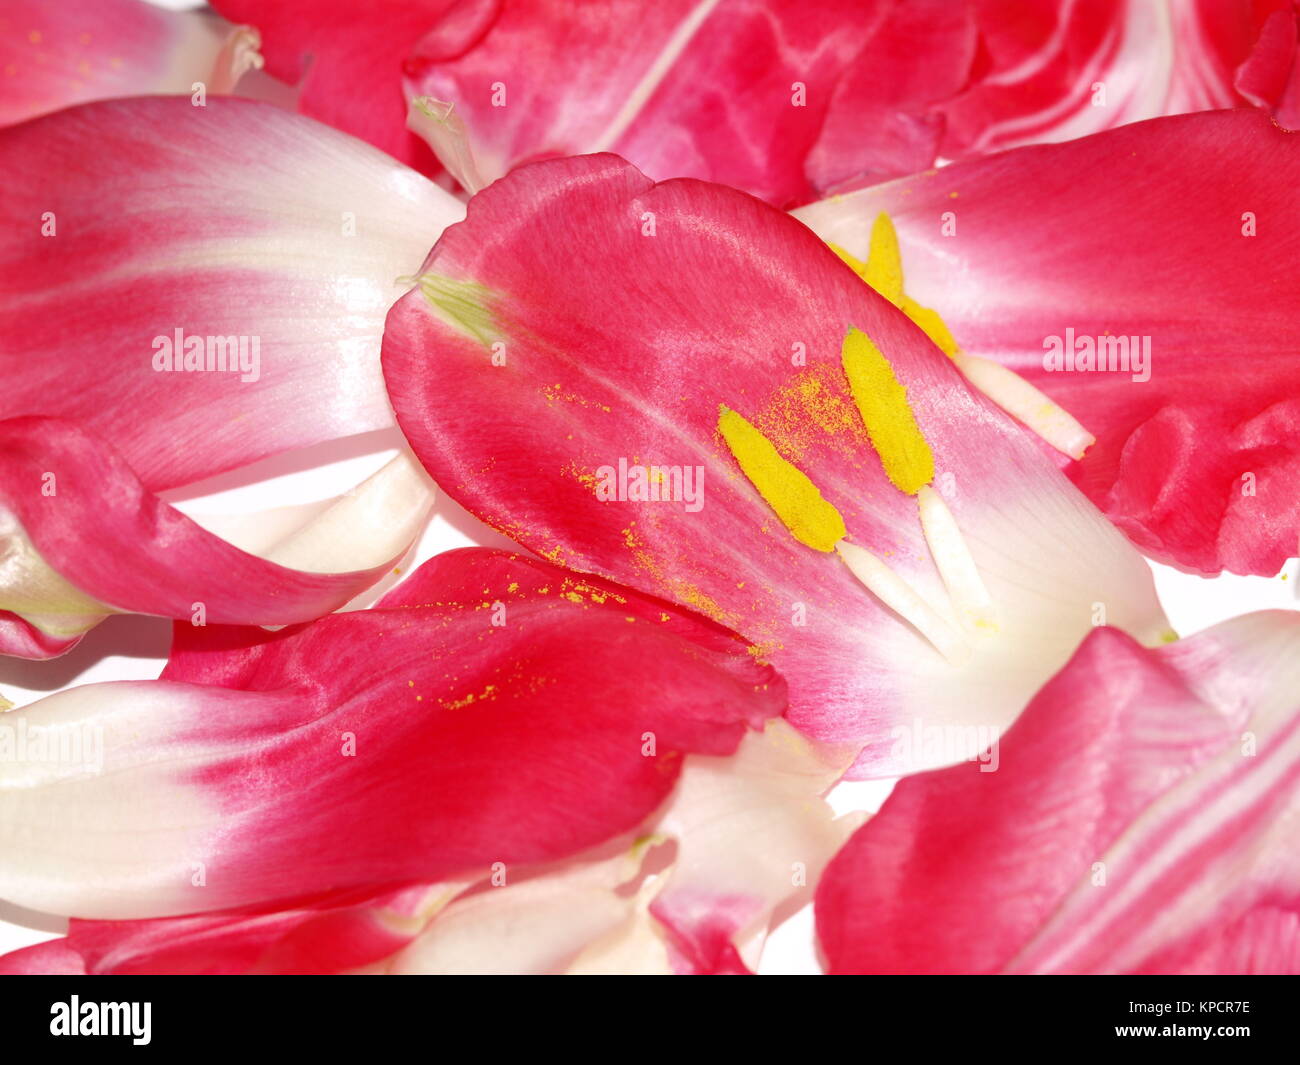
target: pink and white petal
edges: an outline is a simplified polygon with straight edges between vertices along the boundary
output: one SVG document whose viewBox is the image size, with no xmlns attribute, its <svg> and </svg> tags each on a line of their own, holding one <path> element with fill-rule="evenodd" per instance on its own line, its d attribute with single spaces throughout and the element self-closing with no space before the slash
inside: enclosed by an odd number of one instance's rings
<svg viewBox="0 0 1300 1065">
<path fill-rule="evenodd" d="M 382 960 L 409 942 L 462 887 L 422 886 L 359 899 L 341 899 L 309 908 L 225 913 L 131 921 L 72 921 L 65 942 L 90 974 L 190 974 L 209 975 L 331 973 L 354 969 Z"/>
<path fill-rule="evenodd" d="M 96 99 L 155 94 L 191 94 L 200 81 L 210 93 L 230 93 L 245 72 L 261 66 L 257 33 L 206 13 L 168 11 L 144 0 L 64 0 L 58 4 L 39 0 L 0 0 L 0 126 Z"/>
<path fill-rule="evenodd" d="M 1064 4 L 1051 0 L 981 0 L 972 6 L 980 35 L 982 61 L 966 90 L 935 109 L 946 125 L 941 155 L 956 160 L 1034 143 L 1065 141 L 1149 118 L 1236 106 L 1247 102 L 1234 86 L 1238 67 L 1251 53 L 1269 10 L 1291 5 L 1291 0 L 1197 0 L 1173 4 L 1143 0 L 1103 0 Z"/>
<path fill-rule="evenodd" d="M 143 488 L 114 448 L 71 423 L 42 417 L 0 420 L 0 543 L 5 544 L 0 579 L 0 605 L 32 628 L 37 650 L 61 649 L 109 613 L 144 613 L 204 624 L 282 625 L 308 621 L 343 606 L 382 578 L 422 530 L 432 506 L 434 489 L 412 458 L 402 455 L 258 557 L 220 538 Z M 24 651 L 21 629 L 14 650 Z"/>
<path fill-rule="evenodd" d="M 898 228 L 909 295 L 940 312 L 964 351 L 1009 365 L 1076 417 L 1098 440 L 1069 475 L 1146 554 L 1189 569 L 1273 575 L 1295 551 L 1300 499 L 1292 488 L 1300 471 L 1300 405 L 1291 394 L 1300 292 L 1287 278 L 1300 249 L 1300 235 L 1289 221 L 1300 170 L 1300 145 L 1258 113 L 1240 110 L 1159 119 L 1061 145 L 1022 149 L 890 183 L 800 209 L 796 215 L 825 239 L 865 255 L 873 220 L 885 210 Z M 1058 371 L 1050 364 L 1051 344 L 1125 338 L 1124 365 L 1132 372 Z M 1141 368 L 1127 349 L 1149 342 Z"/>
<path fill-rule="evenodd" d="M 738 191 L 687 179 L 654 184 L 616 156 L 588 156 L 521 167 L 474 197 L 465 223 L 449 229 L 424 265 L 424 281 L 393 308 L 384 337 L 384 368 L 398 420 L 414 451 L 442 488 L 486 522 L 546 557 L 700 611 L 750 639 L 790 682 L 792 724 L 821 741 L 868 748 L 855 772 L 892 776 L 924 766 L 892 764 L 892 730 L 923 720 L 934 725 L 1004 727 L 1091 629 L 1099 610 L 1113 623 L 1154 642 L 1167 631 L 1144 562 L 1017 427 L 971 392 L 947 360 L 903 314 L 872 291 L 804 226 Z M 869 546 L 933 603 L 946 594 L 918 522 L 916 501 L 890 485 L 857 414 L 839 359 L 848 327 L 862 328 L 889 356 L 936 456 L 940 484 L 1003 620 L 965 666 L 954 666 L 902 619 L 863 588 L 839 559 L 795 542 L 743 476 L 716 431 L 719 403 L 739 409 L 840 508 L 854 543 Z M 599 471 L 621 462 L 701 472 L 699 503 L 598 499 Z"/>
<path fill-rule="evenodd" d="M 602 860 L 564 863 L 561 867 L 511 884 L 508 872 L 452 903 L 411 943 L 371 971 L 391 975 L 540 975 L 561 973 L 596 942 L 622 934 L 635 919 L 638 905 L 635 893 L 616 890 L 635 878 L 640 863 L 639 855 L 626 851 Z"/>
<path fill-rule="evenodd" d="M 1300 615 L 1276 612 L 1241 617 L 1175 644 L 1147 651 L 1113 630 L 1099 630 L 1037 697 L 1002 741 L 995 772 L 964 765 L 905 779 L 830 865 L 818 891 L 818 932 L 833 972 L 1109 972 L 1270 971 L 1292 964 L 1300 875 L 1289 838 L 1300 806 L 1300 702 Z"/>
<path fill-rule="evenodd" d="M 677 852 L 663 887 L 650 905 L 650 913 L 672 932 L 678 971 L 701 973 L 756 970 L 766 936 L 779 911 L 790 911 L 809 901 L 823 868 L 861 821 L 853 815 L 837 819 L 822 797 L 853 761 L 853 749 L 829 750 L 817 747 L 783 721 L 773 721 L 762 734 L 748 734 L 730 759 L 689 756 L 670 806 L 654 826 L 655 834 L 677 840 Z"/>
<path fill-rule="evenodd" d="M 15 177 L 0 209 L 0 295 L 10 308 L 0 325 L 0 368 L 5 380 L 0 417 L 39 414 L 78 419 L 115 444 L 151 491 L 175 487 L 291 449 L 392 424 L 376 357 L 385 310 L 401 291 L 394 279 L 414 271 L 433 240 L 463 209 L 447 193 L 367 146 L 303 117 L 256 102 L 215 97 L 202 109 L 178 98 L 144 98 L 89 104 L 0 131 L 0 170 Z M 240 370 L 157 371 L 180 329 L 216 365 L 228 339 L 245 342 Z"/>
<path fill-rule="evenodd" d="M 754 663 L 742 643 L 706 621 L 593 579 L 580 579 L 540 562 L 478 548 L 437 555 L 372 609 L 334 615 L 277 634 L 247 628 L 176 626 L 174 654 L 160 681 L 99 684 L 70 689 L 5 715 L 11 741 L 20 743 L 19 730 L 81 757 L 0 759 L 0 836 L 7 857 L 0 875 L 0 898 L 80 917 L 123 919 L 284 905 L 451 879 L 494 863 L 535 863 L 567 857 L 635 828 L 672 790 L 684 753 L 724 754 L 785 705 L 784 686 L 771 670 Z"/>
<path fill-rule="evenodd" d="M 647 6 L 634 0 L 602 0 L 575 8 L 562 0 L 540 3 L 482 2 L 458 6 L 418 43 L 406 65 L 407 96 L 429 96 L 452 103 L 465 122 L 481 173 L 489 181 L 521 163 L 556 155 L 615 151 L 655 178 L 693 176 L 730 184 L 778 205 L 806 202 L 820 186 L 869 170 L 894 174 L 931 164 L 938 132 L 926 110 L 963 84 L 974 44 L 973 28 L 960 9 L 939 5 L 899 5 L 883 0 L 834 0 L 813 5 L 783 0 L 674 0 Z M 923 42 L 930 50 L 929 63 L 907 63 L 905 50 Z"/>
</svg>

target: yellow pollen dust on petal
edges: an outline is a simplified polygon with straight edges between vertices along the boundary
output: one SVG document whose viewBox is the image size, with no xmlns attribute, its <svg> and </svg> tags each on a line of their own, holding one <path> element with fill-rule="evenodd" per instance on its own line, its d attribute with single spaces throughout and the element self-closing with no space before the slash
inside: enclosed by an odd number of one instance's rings
<svg viewBox="0 0 1300 1065">
<path fill-rule="evenodd" d="M 740 414 L 724 406 L 719 407 L 718 430 L 743 472 L 795 538 L 807 546 L 823 552 L 830 552 L 848 534 L 840 512 L 821 495 L 820 491 L 808 477 L 779 454 L 773 444 Z"/>
<path fill-rule="evenodd" d="M 842 344 L 842 364 L 864 424 L 890 481 L 903 492 L 913 495 L 933 479 L 935 470 L 934 456 L 920 429 L 908 400 L 906 387 L 899 382 L 890 363 L 866 334 L 851 327 Z"/>
</svg>

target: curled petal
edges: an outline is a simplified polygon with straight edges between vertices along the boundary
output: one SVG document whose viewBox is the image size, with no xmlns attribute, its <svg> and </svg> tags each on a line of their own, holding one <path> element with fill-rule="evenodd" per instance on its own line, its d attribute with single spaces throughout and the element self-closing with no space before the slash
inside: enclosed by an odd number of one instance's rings
<svg viewBox="0 0 1300 1065">
<path fill-rule="evenodd" d="M 8 309 L 0 324 L 0 417 L 42 414 L 78 420 L 115 444 L 149 490 L 175 487 L 291 449 L 392 424 L 376 359 L 384 312 L 401 290 L 395 279 L 414 270 L 444 225 L 460 216 L 460 205 L 425 179 L 336 131 L 266 104 L 220 97 L 194 108 L 187 99 L 145 98 L 89 104 L 0 131 L 0 169 L 14 179 L 0 206 L 0 295 Z"/>
<path fill-rule="evenodd" d="M 817 892 L 818 933 L 833 972 L 1017 972 L 1116 973 L 1293 972 L 1300 962 L 1295 931 L 1300 920 L 1300 868 L 1289 829 L 1300 809 L 1300 614 L 1276 612 L 1244 616 L 1153 651 L 1110 629 L 1098 630 L 1035 699 L 1001 742 L 995 772 L 962 765 L 905 779 L 830 865 Z"/>
<path fill-rule="evenodd" d="M 499 863 L 541 862 L 571 855 L 635 827 L 671 791 L 685 752 L 728 753 L 745 731 L 785 708 L 784 685 L 726 630 L 625 590 L 503 553 L 471 548 L 438 555 L 370 609 L 337 614 L 274 635 L 250 628 L 176 626 L 173 656 L 160 681 L 85 685 L 6 714 L 4 737 L 27 753 L 0 761 L 0 833 L 6 858 L 0 877 L 0 896 L 49 911 L 96 918 L 154 917 L 303 901 L 445 880 Z"/>
<path fill-rule="evenodd" d="M 407 549 L 426 522 L 433 500 L 433 487 L 410 456 L 401 456 L 258 557 L 211 533 L 145 489 L 114 449 L 71 423 L 49 418 L 17 418 L 0 421 L 0 560 L 0 608 L 12 613 L 17 640 L 4 646 L 7 653 L 23 653 L 24 628 L 33 651 L 61 650 L 109 613 L 141 613 L 186 620 L 194 624 L 284 625 L 307 621 L 337 609 L 378 581 Z"/>
<path fill-rule="evenodd" d="M 1261 102 L 1261 94 L 1277 101 L 1296 50 L 1294 23 L 1290 25 L 1289 55 L 1283 49 L 1282 10 L 1290 16 L 1291 0 L 1192 0 L 1176 3 L 1150 3 L 1145 0 L 1092 0 L 1086 3 L 1061 3 L 1056 0 L 981 0 L 971 5 L 980 40 L 980 65 L 964 90 L 934 108 L 946 127 L 940 155 L 953 160 L 1033 143 L 1064 141 L 1150 118 Z M 1250 57 L 1252 72 L 1237 70 Z"/>
</svg>

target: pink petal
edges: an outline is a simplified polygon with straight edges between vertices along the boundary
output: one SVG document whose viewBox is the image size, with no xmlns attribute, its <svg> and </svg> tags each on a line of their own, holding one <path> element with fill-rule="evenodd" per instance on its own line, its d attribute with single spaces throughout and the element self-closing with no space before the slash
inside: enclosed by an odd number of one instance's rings
<svg viewBox="0 0 1300 1065">
<path fill-rule="evenodd" d="M 1190 569 L 1273 575 L 1295 550 L 1300 517 L 1300 407 L 1293 386 L 1300 289 L 1288 281 L 1300 244 L 1291 216 L 1300 175 L 1300 144 L 1251 111 L 1194 114 L 1143 123 L 1067 144 L 1025 149 L 868 189 L 799 210 L 798 216 L 824 238 L 864 256 L 876 214 L 887 211 L 899 230 L 908 293 L 941 314 L 964 351 L 1009 364 L 1077 418 L 1098 440 L 1070 476 L 1146 554 Z M 1147 373 L 1046 370 L 1052 338 L 1149 337 Z"/>
<path fill-rule="evenodd" d="M 1040 693 L 1001 742 L 996 772 L 963 765 L 906 779 L 832 863 L 818 891 L 818 932 L 834 972 L 1092 972 L 1293 971 L 1300 900 L 1300 869 L 1287 827 L 1300 808 L 1300 615 L 1277 611 L 1243 617 L 1157 650 L 1142 650 L 1123 634 L 1099 629 Z"/>
<path fill-rule="evenodd" d="M 7 723 L 68 741 L 84 736 L 81 759 L 0 761 L 1 896 L 51 912 L 114 919 L 215 911 L 444 880 L 493 865 L 555 860 L 632 829 L 671 791 L 684 752 L 729 753 L 746 729 L 784 709 L 784 685 L 725 630 L 637 594 L 498 551 L 468 549 L 438 555 L 385 597 L 375 609 L 338 614 L 278 634 L 226 627 L 176 626 L 174 653 L 161 681 L 82 685 L 5 715 Z"/>
<path fill-rule="evenodd" d="M 0 11 L 0 126 L 95 99 L 176 92 L 189 96 L 200 81 L 210 93 L 229 92 L 244 71 L 260 64 L 256 34 L 205 13 L 168 11 L 142 0 L 1 0 Z"/>
<path fill-rule="evenodd" d="M 7 566 L 0 578 L 0 607 L 15 613 L 1 631 L 11 634 L 0 650 L 38 658 L 60 653 L 107 613 L 144 613 L 202 624 L 282 625 L 308 621 L 339 608 L 383 577 L 422 529 L 432 503 L 432 490 L 413 464 L 379 473 L 330 511 L 326 511 L 262 559 L 211 533 L 145 489 L 115 449 L 71 423 L 47 418 L 16 418 L 0 422 L 0 542 L 6 546 Z"/>
<path fill-rule="evenodd" d="M 299 86 L 298 107 L 304 113 L 366 141 L 420 171 L 434 175 L 440 168 L 427 147 L 405 129 L 406 107 L 400 84 L 403 60 L 422 35 L 456 5 L 455 0 L 373 0 L 362 7 L 350 0 L 315 0 L 309 6 L 297 0 L 214 0 L 212 6 L 229 20 L 255 26 L 260 33 L 267 72 L 282 81 Z"/>
<path fill-rule="evenodd" d="M 817 189 L 866 172 L 897 174 L 931 164 L 940 128 L 926 114 L 964 84 L 974 47 L 974 28 L 961 6 L 929 2 L 898 5 L 880 0 L 836 0 L 810 5 L 787 0 L 674 0 L 647 5 L 631 0 L 607 0 L 583 5 L 579 18 L 566 2 L 485 2 L 459 6 L 421 40 L 406 65 L 408 95 L 425 95 L 450 102 L 465 121 L 482 174 L 490 181 L 518 163 L 553 155 L 615 150 L 653 177 L 695 176 L 729 184 L 780 205 L 807 201 Z M 915 62 L 919 47 L 927 51 L 926 63 Z"/>
<path fill-rule="evenodd" d="M 806 170 L 813 187 L 827 193 L 842 184 L 878 180 L 922 170 L 935 162 L 944 130 L 944 120 L 934 109 L 967 85 L 978 42 L 970 5 L 949 0 L 912 0 L 896 6 L 851 64 L 837 86 L 816 143 L 809 154 Z"/>
<path fill-rule="evenodd" d="M 627 163 L 608 155 L 540 162 L 514 172 L 473 198 L 466 223 L 450 228 L 424 266 L 426 282 L 399 301 L 388 319 L 382 359 L 398 420 L 414 451 L 443 489 L 495 527 L 547 557 L 698 610 L 751 639 L 791 683 L 791 722 L 820 740 L 868 747 L 858 771 L 893 776 L 910 768 L 890 764 L 891 730 L 920 718 L 997 728 L 1007 723 L 1090 629 L 1099 602 L 1113 622 L 1155 640 L 1166 630 L 1143 562 L 1016 427 L 977 398 L 927 338 L 800 224 L 738 191 L 687 179 L 654 185 Z M 910 626 L 860 586 L 840 560 L 797 543 L 743 476 L 716 432 L 719 403 L 734 407 L 755 421 L 842 511 L 852 539 L 876 551 L 922 592 L 937 599 L 944 591 L 918 523 L 916 501 L 889 484 L 858 417 L 839 363 L 842 339 L 853 324 L 870 334 L 889 355 L 936 455 L 953 511 L 1003 617 L 1002 627 L 965 667 L 953 667 Z M 701 503 L 597 499 L 597 472 L 620 462 L 703 470 Z M 791 366 L 800 348 L 807 367 Z M 656 236 L 642 235 L 652 215 Z"/>
<path fill-rule="evenodd" d="M 0 975 L 84 975 L 86 971 L 83 956 L 70 946 L 66 938 L 51 940 L 4 954 L 0 958 Z"/>
<path fill-rule="evenodd" d="M 0 323 L 0 418 L 41 413 L 79 420 L 117 446 L 149 490 L 179 486 L 278 452 L 392 424 L 376 359 L 384 312 L 400 290 L 394 279 L 413 271 L 444 225 L 460 216 L 460 205 L 424 179 L 342 134 L 264 104 L 216 97 L 197 109 L 187 99 L 153 98 L 91 104 L 0 131 L 0 170 L 14 177 L 0 207 L 0 296 L 10 308 Z M 178 329 L 188 338 L 247 339 L 245 369 L 179 372 L 154 369 Z"/>
<path fill-rule="evenodd" d="M 1287 4 L 1270 14 L 1264 22 L 1253 51 L 1237 70 L 1235 84 L 1239 93 L 1251 102 L 1267 111 L 1279 125 L 1291 130 L 1300 129 L 1300 71 L 1296 64 L 1300 26 L 1294 5 Z"/>
</svg>

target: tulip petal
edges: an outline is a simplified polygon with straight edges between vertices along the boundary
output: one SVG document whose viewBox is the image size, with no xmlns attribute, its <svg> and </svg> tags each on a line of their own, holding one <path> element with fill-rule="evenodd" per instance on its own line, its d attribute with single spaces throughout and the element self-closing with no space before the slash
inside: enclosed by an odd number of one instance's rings
<svg viewBox="0 0 1300 1065">
<path fill-rule="evenodd" d="M 63 691 L 5 716 L 11 742 L 46 755 L 0 759 L 1 898 L 75 916 L 119 919 L 205 912 L 440 881 L 499 862 L 528 864 L 567 856 L 633 828 L 671 791 L 685 752 L 729 753 L 745 730 L 784 709 L 784 685 L 726 630 L 630 592 L 500 552 L 470 548 L 436 556 L 370 610 L 337 614 L 276 634 L 237 628 L 176 626 L 173 655 L 161 681 L 94 684 Z"/>
<path fill-rule="evenodd" d="M 941 314 L 963 351 L 1011 366 L 1078 419 L 1098 440 L 1069 474 L 1144 553 L 1189 569 L 1273 575 L 1295 551 L 1300 518 L 1300 408 L 1293 386 L 1300 289 L 1289 281 L 1300 238 L 1291 220 L 1300 172 L 1300 145 L 1257 113 L 1241 110 L 1153 120 L 1066 144 L 1024 149 L 859 191 L 796 212 L 817 234 L 857 255 L 865 254 L 875 217 L 888 212 L 900 235 L 908 293 Z M 1102 352 L 1096 364 L 1118 369 L 1084 369 L 1086 351 Z M 1052 362 L 1063 348 L 1071 361 Z"/>
<path fill-rule="evenodd" d="M 394 279 L 414 270 L 444 225 L 460 216 L 461 207 L 444 192 L 366 146 L 295 114 L 250 101 L 213 97 L 203 109 L 175 97 L 93 103 L 0 131 L 0 170 L 14 177 L 0 207 L 0 296 L 10 308 L 0 322 L 0 417 L 42 414 L 78 420 L 117 446 L 148 489 L 177 487 L 282 451 L 389 425 L 392 421 L 376 359 L 384 312 L 400 291 Z M 159 369 L 174 348 L 181 370 Z"/>
<path fill-rule="evenodd" d="M 8 953 L 0 957 L 0 975 L 86 975 L 85 963 L 80 953 L 73 948 L 65 937 L 40 943 Z"/>
<path fill-rule="evenodd" d="M 466 223 L 450 228 L 426 262 L 420 284 L 393 308 L 385 331 L 383 363 L 398 421 L 417 455 L 442 488 L 488 523 L 544 556 L 703 612 L 752 640 L 791 683 L 791 722 L 819 740 L 869 747 L 856 771 L 892 776 L 920 767 L 890 765 L 890 730 L 919 718 L 941 725 L 1004 726 L 1105 612 L 1111 622 L 1153 641 L 1166 631 L 1144 562 L 1015 426 L 976 397 L 924 334 L 791 218 L 737 191 L 686 179 L 656 185 L 615 156 L 589 156 L 522 167 L 474 197 Z M 979 648 L 966 666 L 950 665 L 909 623 L 862 587 L 839 557 L 806 546 L 790 534 L 746 478 L 717 431 L 720 405 L 739 408 L 776 442 L 777 452 L 839 508 L 854 544 L 874 548 L 922 599 L 941 604 L 945 595 L 911 497 L 893 486 L 864 429 L 841 365 L 841 345 L 850 326 L 862 330 L 886 352 L 941 472 L 937 480 L 1003 620 L 1001 629 L 972 636 Z M 619 469 L 660 467 L 666 501 L 619 489 Z"/>
<path fill-rule="evenodd" d="M 1290 0 L 1194 0 L 1184 3 L 1150 3 L 1145 0 L 1102 0 L 1064 4 L 1056 0 L 981 0 L 971 6 L 979 29 L 981 64 L 965 90 L 934 108 L 946 127 L 940 154 L 952 160 L 1035 143 L 1066 141 L 1148 118 L 1243 105 L 1251 96 L 1234 86 L 1238 67 L 1256 50 L 1270 10 L 1292 5 Z M 1280 60 L 1271 56 L 1259 65 L 1274 68 Z M 1295 53 L 1294 27 L 1290 52 Z"/>
<path fill-rule="evenodd" d="M 1273 612 L 1244 616 L 1158 650 L 1144 650 L 1115 630 L 1099 629 L 1036 698 L 1001 742 L 996 772 L 960 765 L 904 780 L 829 866 L 817 894 L 818 933 L 833 972 L 1293 972 L 1300 915 L 1300 868 L 1289 829 L 1300 807 L 1300 614 Z"/>
<path fill-rule="evenodd" d="M 307 6 L 296 0 L 217 0 L 211 5 L 230 21 L 254 25 L 260 34 L 268 72 L 281 81 L 299 86 L 298 107 L 303 113 L 371 143 L 393 157 L 425 173 L 437 173 L 438 165 L 424 144 L 405 130 L 406 107 L 400 85 L 403 62 L 420 37 L 449 11 L 461 6 L 453 0 L 373 0 L 362 9 L 350 0 L 318 0 Z"/>
<path fill-rule="evenodd" d="M 90 100 L 151 94 L 191 93 L 200 81 L 209 93 L 228 93 L 245 71 L 261 66 L 257 34 L 246 27 L 236 27 L 206 13 L 168 11 L 142 0 L 70 0 L 58 4 L 37 0 L 0 0 L 0 127 Z"/>
<path fill-rule="evenodd" d="M 736 754 L 728 759 L 690 756 L 670 807 L 655 827 L 656 834 L 677 840 L 677 852 L 666 883 L 650 905 L 650 913 L 671 931 L 678 956 L 676 969 L 693 973 L 754 972 L 776 909 L 791 911 L 810 899 L 823 868 L 861 821 L 856 815 L 837 819 L 821 796 L 838 780 L 853 759 L 853 750 L 818 749 L 783 721 L 770 723 L 763 734 L 746 736 Z"/>
<path fill-rule="evenodd" d="M 72 424 L 47 417 L 0 420 L 0 527 L 4 564 L 0 572 L 0 604 L 12 619 L 6 630 L 14 634 L 0 650 L 39 658 L 63 651 L 108 613 L 144 613 L 204 624 L 282 625 L 308 621 L 341 607 L 384 576 L 423 528 L 434 500 L 432 486 L 410 457 L 400 457 L 258 557 L 209 532 L 143 488 L 115 450 Z"/>
</svg>

